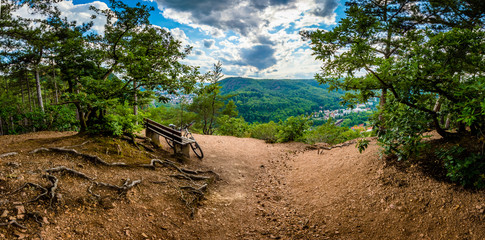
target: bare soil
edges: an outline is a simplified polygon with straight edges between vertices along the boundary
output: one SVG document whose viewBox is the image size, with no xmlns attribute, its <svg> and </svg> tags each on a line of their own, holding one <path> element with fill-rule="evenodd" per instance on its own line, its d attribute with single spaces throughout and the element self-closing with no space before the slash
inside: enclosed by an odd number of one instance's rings
<svg viewBox="0 0 485 240">
<path fill-rule="evenodd" d="M 0 158 L 0 225 L 0 239 L 485 239 L 485 192 L 466 190 L 458 186 L 437 180 L 422 173 L 416 165 L 400 170 L 379 157 L 379 151 L 374 139 L 362 155 L 353 144 L 324 151 L 302 143 L 267 144 L 257 139 L 195 135 L 206 156 L 201 162 L 193 155 L 189 160 L 173 156 L 166 146 L 152 152 L 149 143 L 140 140 L 138 149 L 125 140 L 107 138 L 93 138 L 78 135 L 74 132 L 42 132 L 15 136 L 0 136 L 0 155 L 11 152 L 18 154 Z M 63 166 L 83 173 L 94 180 L 87 180 L 72 174 L 58 172 L 49 174 L 59 180 L 55 199 L 45 198 L 30 202 L 43 192 L 32 185 L 21 188 L 27 181 L 47 188 L 52 185 L 45 177 L 46 169 Z M 207 179 L 197 180 L 172 177 L 180 173 L 171 166 L 141 167 L 155 158 L 174 162 L 181 168 L 216 172 L 220 178 L 201 171 Z M 129 167 L 96 165 L 84 157 L 71 154 L 48 151 L 28 152 L 43 147 L 63 147 L 96 156 L 110 163 L 125 162 Z M 128 180 L 132 181 L 141 180 L 140 184 L 124 192 L 92 186 L 94 181 L 120 186 Z M 208 185 L 201 199 L 186 187 L 196 188 Z"/>
</svg>

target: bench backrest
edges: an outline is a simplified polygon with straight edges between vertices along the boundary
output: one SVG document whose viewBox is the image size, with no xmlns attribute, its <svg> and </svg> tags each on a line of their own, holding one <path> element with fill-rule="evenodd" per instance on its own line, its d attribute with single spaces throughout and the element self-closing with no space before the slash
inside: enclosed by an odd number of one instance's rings
<svg viewBox="0 0 485 240">
<path fill-rule="evenodd" d="M 174 140 L 175 142 L 182 143 L 182 132 L 178 130 L 168 127 L 152 120 L 147 118 L 144 119 L 144 120 L 146 128 L 162 136 L 171 139 L 169 140 Z"/>
</svg>

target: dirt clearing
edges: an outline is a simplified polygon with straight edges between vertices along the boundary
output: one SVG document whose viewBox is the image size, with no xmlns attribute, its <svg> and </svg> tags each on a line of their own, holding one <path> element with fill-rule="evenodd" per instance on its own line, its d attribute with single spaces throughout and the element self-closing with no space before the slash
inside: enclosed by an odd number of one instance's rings
<svg viewBox="0 0 485 240">
<path fill-rule="evenodd" d="M 75 133 L 42 132 L 15 136 L 0 136 L 0 155 L 12 152 L 18 153 L 0 158 L 0 224 L 0 239 L 302 239 L 485 239 L 485 195 L 483 191 L 474 192 L 429 178 L 412 167 L 405 172 L 388 165 L 379 158 L 375 140 L 364 154 L 360 154 L 353 144 L 319 153 L 307 145 L 298 143 L 280 144 L 269 144 L 253 139 L 218 136 L 195 135 L 205 154 L 205 158 L 200 162 L 195 156 L 184 160 L 173 158 L 168 150 L 153 150 L 149 144 L 140 142 L 138 148 L 123 140 L 107 138 L 92 139 Z M 47 170 L 61 166 L 80 172 L 93 179 L 84 179 L 70 173 L 49 173 L 59 180 L 54 199 L 45 198 L 33 200 L 45 191 L 33 185 L 20 189 L 25 183 L 33 183 L 50 190 L 53 184 L 46 176 Z M 40 148 L 65 147 L 86 154 L 95 155 L 110 164 L 120 162 L 127 163 L 130 167 L 94 164 L 85 157 L 52 151 L 28 153 Z M 204 171 L 202 180 L 174 177 L 182 173 L 168 164 L 160 165 L 155 168 L 145 167 L 152 159 L 169 160 L 179 168 Z M 139 184 L 125 191 L 102 187 L 94 182 L 101 182 L 119 187 L 138 180 Z M 198 199 L 197 189 L 205 186 L 202 197 Z"/>
</svg>

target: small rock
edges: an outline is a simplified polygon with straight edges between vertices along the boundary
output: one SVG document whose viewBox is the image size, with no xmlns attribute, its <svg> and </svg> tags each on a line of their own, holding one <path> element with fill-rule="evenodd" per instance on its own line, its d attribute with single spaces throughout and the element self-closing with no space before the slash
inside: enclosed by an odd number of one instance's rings
<svg viewBox="0 0 485 240">
<path fill-rule="evenodd" d="M 16 205 L 15 207 L 17 210 L 17 215 L 21 215 L 25 214 L 25 209 L 24 205 Z"/>
<path fill-rule="evenodd" d="M 17 236 L 17 239 L 24 239 L 29 235 L 16 231 L 15 230 L 14 235 Z"/>
<path fill-rule="evenodd" d="M 4 210 L 1 216 L 0 217 L 4 218 L 8 217 L 9 210 L 8 212 L 8 210 Z"/>
<path fill-rule="evenodd" d="M 20 163 L 14 162 L 9 162 L 5 165 L 15 168 L 19 168 L 20 167 Z"/>
<path fill-rule="evenodd" d="M 49 224 L 49 222 L 47 218 L 48 217 L 43 217 L 43 223 L 45 224 Z"/>
<path fill-rule="evenodd" d="M 142 235 L 144 238 L 148 238 L 148 235 L 144 233 L 142 233 Z"/>
</svg>

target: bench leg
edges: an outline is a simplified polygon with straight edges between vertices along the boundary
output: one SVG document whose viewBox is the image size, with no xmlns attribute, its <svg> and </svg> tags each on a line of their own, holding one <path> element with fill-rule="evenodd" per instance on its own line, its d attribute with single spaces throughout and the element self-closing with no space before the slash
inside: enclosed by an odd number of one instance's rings
<svg viewBox="0 0 485 240">
<path fill-rule="evenodd" d="M 177 153 L 183 155 L 185 157 L 190 158 L 190 146 L 188 144 L 186 145 L 175 144 L 175 153 Z"/>
<path fill-rule="evenodd" d="M 159 135 L 152 131 L 148 129 L 146 129 L 146 137 L 150 138 L 152 141 L 154 143 L 159 146 L 161 146 L 160 139 Z"/>
</svg>

